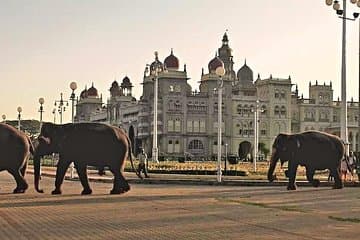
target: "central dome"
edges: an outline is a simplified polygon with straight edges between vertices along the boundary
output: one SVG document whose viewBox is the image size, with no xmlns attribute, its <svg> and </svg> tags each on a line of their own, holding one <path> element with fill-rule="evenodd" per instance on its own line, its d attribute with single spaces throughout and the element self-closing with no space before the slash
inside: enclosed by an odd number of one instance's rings
<svg viewBox="0 0 360 240">
<path fill-rule="evenodd" d="M 169 69 L 171 69 L 178 70 L 179 68 L 179 61 L 177 57 L 173 55 L 173 49 L 171 49 L 171 54 L 169 56 L 165 58 L 164 63 L 165 67 Z"/>
</svg>

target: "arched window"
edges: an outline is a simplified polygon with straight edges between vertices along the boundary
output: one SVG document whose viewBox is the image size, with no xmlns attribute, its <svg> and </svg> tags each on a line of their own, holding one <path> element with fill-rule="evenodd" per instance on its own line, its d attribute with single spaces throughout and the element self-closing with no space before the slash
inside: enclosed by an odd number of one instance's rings
<svg viewBox="0 0 360 240">
<path fill-rule="evenodd" d="M 279 115 L 280 111 L 280 110 L 279 106 L 275 106 L 274 113 L 275 115 Z"/>
<path fill-rule="evenodd" d="M 274 95 L 275 98 L 279 98 L 279 90 L 276 89 Z"/>
<path fill-rule="evenodd" d="M 238 105 L 237 106 L 237 113 L 241 115 L 242 113 L 242 105 L 240 104 Z"/>
<path fill-rule="evenodd" d="M 263 137 L 264 136 L 267 134 L 266 129 L 266 124 L 264 123 L 262 123 L 260 127 L 260 133 Z"/>
<path fill-rule="evenodd" d="M 199 140 L 195 139 L 195 140 L 190 141 L 188 148 L 189 149 L 193 149 L 195 150 L 200 149 L 204 149 L 203 143 Z"/>
<path fill-rule="evenodd" d="M 282 106 L 280 112 L 281 110 L 281 115 L 286 115 L 286 110 L 285 106 Z"/>
<path fill-rule="evenodd" d="M 249 114 L 250 111 L 248 106 L 249 105 L 245 104 L 243 110 L 244 115 L 245 114 Z"/>
<path fill-rule="evenodd" d="M 262 115 L 265 115 L 267 110 L 266 107 L 266 105 L 262 105 L 260 109 L 262 110 L 260 111 Z"/>
<path fill-rule="evenodd" d="M 283 89 L 280 94 L 280 98 L 284 99 L 286 98 L 285 95 L 286 97 L 285 92 Z"/>
</svg>

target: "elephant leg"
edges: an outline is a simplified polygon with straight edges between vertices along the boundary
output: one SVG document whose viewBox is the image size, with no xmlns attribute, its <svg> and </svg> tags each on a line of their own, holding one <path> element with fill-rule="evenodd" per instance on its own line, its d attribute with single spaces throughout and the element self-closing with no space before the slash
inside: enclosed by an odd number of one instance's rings
<svg viewBox="0 0 360 240">
<path fill-rule="evenodd" d="M 53 195 L 61 194 L 62 193 L 61 188 L 61 186 L 63 182 L 66 172 L 71 162 L 64 162 L 60 159 L 57 165 L 56 177 L 55 184 L 55 188 L 52 192 Z"/>
<path fill-rule="evenodd" d="M 14 177 L 15 181 L 16 179 L 17 186 L 13 191 L 13 193 L 25 193 L 25 192 L 28 187 L 28 185 L 25 180 L 23 176 L 21 175 L 20 170 L 16 170 L 12 169 L 7 171 Z"/>
<path fill-rule="evenodd" d="M 343 184 L 342 180 L 340 176 L 340 169 L 338 168 L 332 168 L 331 170 L 330 168 L 330 173 L 333 175 L 334 179 L 334 184 L 333 188 L 335 189 L 339 189 L 343 188 Z"/>
<path fill-rule="evenodd" d="M 80 193 L 83 195 L 87 195 L 92 193 L 92 190 L 89 185 L 87 174 L 87 170 L 86 165 L 81 165 L 75 164 L 75 167 L 77 171 L 79 178 L 83 187 L 83 191 Z"/>
<path fill-rule="evenodd" d="M 296 184 L 295 182 L 297 170 L 298 164 L 294 163 L 293 164 L 290 160 L 289 162 L 288 167 L 288 174 L 289 180 L 287 188 L 287 190 L 296 190 Z"/>
<path fill-rule="evenodd" d="M 317 187 L 319 187 L 320 183 L 321 182 L 317 179 L 315 179 L 313 178 L 315 173 L 315 170 L 311 168 L 306 168 L 306 175 L 308 182 L 312 184 L 312 186 Z"/>
<path fill-rule="evenodd" d="M 119 168 L 116 170 L 112 168 L 110 168 L 110 169 L 114 176 L 114 183 L 113 188 L 110 192 L 110 194 L 119 194 L 124 193 L 130 190 L 130 187 L 128 183 L 122 174 Z"/>
</svg>

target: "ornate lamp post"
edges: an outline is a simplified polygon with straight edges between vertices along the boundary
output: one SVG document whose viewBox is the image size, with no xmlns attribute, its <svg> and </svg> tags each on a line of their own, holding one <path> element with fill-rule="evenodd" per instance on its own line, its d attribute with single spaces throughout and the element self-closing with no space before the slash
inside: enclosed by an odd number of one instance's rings
<svg viewBox="0 0 360 240">
<path fill-rule="evenodd" d="M 259 139 L 259 113 L 264 111 L 263 109 L 259 109 L 259 105 L 260 101 L 257 99 L 256 101 L 254 113 L 254 172 L 258 171 L 257 170 L 258 151 Z"/>
<path fill-rule="evenodd" d="M 72 105 L 72 123 L 74 123 L 74 108 L 75 96 L 75 92 L 73 92 L 77 89 L 77 85 L 76 82 L 71 82 L 70 84 L 70 88 L 72 91 L 70 98 Z"/>
<path fill-rule="evenodd" d="M 225 70 L 224 66 L 219 66 L 221 67 L 216 68 L 216 75 L 219 76 L 218 85 L 218 111 L 218 141 L 217 147 L 218 145 L 217 157 L 218 161 L 217 172 L 217 181 L 220 182 L 222 181 L 221 176 L 222 172 L 221 171 L 221 157 L 222 137 L 222 96 L 223 80 L 222 78 L 225 74 Z"/>
<path fill-rule="evenodd" d="M 39 102 L 40 106 L 39 110 L 40 114 L 40 121 L 39 132 L 41 131 L 42 123 L 42 113 L 44 112 L 43 107 L 44 102 L 44 98 L 40 97 L 42 98 L 39 98 Z"/>
<path fill-rule="evenodd" d="M 3 123 L 7 124 L 6 123 L 6 115 L 4 114 L 2 115 Z"/>
<path fill-rule="evenodd" d="M 224 173 L 226 176 L 227 172 L 227 167 L 228 153 L 228 143 L 225 143 L 225 159 L 224 163 L 225 161 L 224 166 Z"/>
<path fill-rule="evenodd" d="M 68 102 L 67 100 L 63 100 L 63 93 L 61 93 L 60 96 L 61 96 L 60 100 L 56 100 L 54 105 L 57 106 L 58 106 L 58 111 L 60 115 L 60 124 L 62 124 L 62 117 L 63 113 L 66 109 L 65 104 L 66 102 L 66 106 L 68 106 Z"/>
<path fill-rule="evenodd" d="M 329 6 L 333 5 L 333 8 L 342 20 L 342 53 L 341 76 L 341 109 L 340 128 L 341 138 L 345 142 L 346 146 L 346 153 L 348 156 L 349 152 L 348 135 L 347 112 L 346 86 L 346 20 L 356 20 L 351 18 L 347 18 L 346 13 L 346 0 L 343 0 L 343 8 L 341 11 L 339 1 L 335 0 L 336 1 L 330 0 L 325 0 L 326 4 Z M 360 5 L 359 1 L 354 0 L 350 0 L 351 3 L 357 3 L 358 7 Z M 354 14 L 355 19 L 359 14 Z"/>
<path fill-rule="evenodd" d="M 55 107 L 52 111 L 53 115 L 53 122 L 55 125 L 56 121 L 56 110 Z"/>
<path fill-rule="evenodd" d="M 158 134 L 157 130 L 158 126 L 157 121 L 158 123 L 158 78 L 159 74 L 163 72 L 164 71 L 164 67 L 161 63 L 157 61 L 158 57 L 158 52 L 156 51 L 154 52 L 156 61 L 150 66 L 148 64 L 145 70 L 145 76 L 148 71 L 149 67 L 150 67 L 151 75 L 154 75 L 154 100 L 153 107 L 154 111 L 153 122 L 153 142 L 152 157 L 153 161 L 158 162 Z"/>
<path fill-rule="evenodd" d="M 22 108 L 20 106 L 17 108 L 18 116 L 18 129 L 20 132 L 21 128 L 21 116 Z"/>
</svg>

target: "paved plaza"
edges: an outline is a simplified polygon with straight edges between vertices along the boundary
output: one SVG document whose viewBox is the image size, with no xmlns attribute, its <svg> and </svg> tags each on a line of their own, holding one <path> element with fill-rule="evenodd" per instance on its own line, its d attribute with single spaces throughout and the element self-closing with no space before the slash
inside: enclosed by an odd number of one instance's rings
<svg viewBox="0 0 360 240">
<path fill-rule="evenodd" d="M 54 184 L 54 179 L 50 177 L 42 177 L 41 184 L 46 193 L 40 194 L 35 192 L 33 186 L 33 176 L 28 173 L 27 178 L 30 188 L 25 194 L 15 195 L 11 193 L 16 184 L 7 172 L 0 172 L 0 224 L 1 228 L 0 239 L 124 239 L 358 239 L 360 234 L 360 187 L 350 187 L 340 190 L 333 190 L 329 187 L 314 188 L 310 187 L 299 187 L 297 191 L 288 192 L 285 186 L 262 186 L 258 187 L 164 184 L 144 184 L 132 183 L 130 192 L 122 195 L 108 195 L 113 184 L 105 182 L 91 182 L 94 195 L 86 196 L 79 195 L 82 189 L 79 181 L 65 181 L 63 185 L 63 194 L 55 197 L 50 194 Z"/>
</svg>

